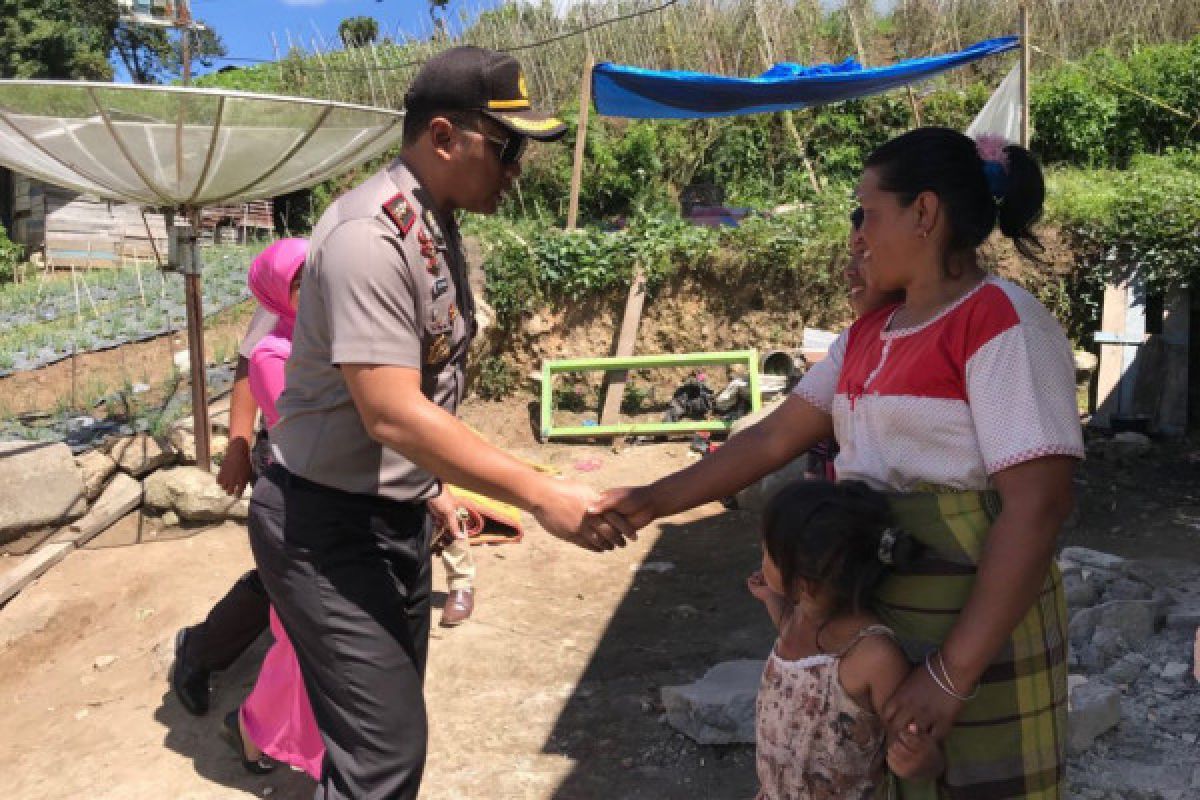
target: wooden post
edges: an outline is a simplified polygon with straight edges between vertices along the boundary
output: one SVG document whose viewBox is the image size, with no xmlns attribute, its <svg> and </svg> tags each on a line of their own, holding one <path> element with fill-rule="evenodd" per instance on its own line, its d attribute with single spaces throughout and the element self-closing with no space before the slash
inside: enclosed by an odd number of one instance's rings
<svg viewBox="0 0 1200 800">
<path fill-rule="evenodd" d="M 628 294 L 616 347 L 613 356 L 633 356 L 644 305 L 646 284 L 644 271 L 637 266 Z M 601 403 L 599 418 L 601 425 L 616 424 L 623 398 L 628 370 L 615 370 L 605 374 L 605 389 Z"/>
<path fill-rule="evenodd" d="M 1020 145 L 1025 148 L 1029 148 L 1030 140 L 1030 108 L 1029 81 L 1031 58 L 1031 54 L 1029 38 L 1029 14 L 1027 1 L 1022 0 L 1019 7 L 1019 21 L 1021 50 L 1020 73 L 1021 126 L 1020 139 Z"/>
<path fill-rule="evenodd" d="M 577 226 L 578 207 L 581 188 L 583 162 L 591 101 L 591 90 L 594 61 L 593 54 L 589 50 L 581 82 L 579 119 L 576 140 L 567 222 L 567 230 L 574 230 Z"/>
</svg>

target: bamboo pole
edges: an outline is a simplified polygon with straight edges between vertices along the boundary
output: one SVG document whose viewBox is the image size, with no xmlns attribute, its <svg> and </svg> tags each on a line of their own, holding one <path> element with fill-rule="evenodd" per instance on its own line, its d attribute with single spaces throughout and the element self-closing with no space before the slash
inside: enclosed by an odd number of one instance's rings
<svg viewBox="0 0 1200 800">
<path fill-rule="evenodd" d="M 594 59 L 590 50 L 586 57 L 586 61 L 581 80 L 579 118 L 576 140 L 567 222 L 567 231 L 576 229 L 582 178 L 582 172 L 591 102 L 591 89 Z"/>
<path fill-rule="evenodd" d="M 1019 19 L 1021 50 L 1020 89 L 1021 113 L 1020 145 L 1025 148 L 1029 148 L 1030 140 L 1030 110 L 1029 81 L 1030 67 L 1029 16 L 1027 2 L 1023 0 L 1019 6 Z"/>
</svg>

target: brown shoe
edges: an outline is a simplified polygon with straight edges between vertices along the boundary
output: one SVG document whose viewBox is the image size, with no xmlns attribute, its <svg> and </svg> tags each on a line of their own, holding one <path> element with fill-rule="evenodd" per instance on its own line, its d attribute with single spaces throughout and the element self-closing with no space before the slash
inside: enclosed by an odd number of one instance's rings
<svg viewBox="0 0 1200 800">
<path fill-rule="evenodd" d="M 453 590 L 448 593 L 440 623 L 441 627 L 453 627 L 461 624 L 469 619 L 473 611 L 474 603 L 474 592 L 472 588 L 465 590 Z"/>
</svg>

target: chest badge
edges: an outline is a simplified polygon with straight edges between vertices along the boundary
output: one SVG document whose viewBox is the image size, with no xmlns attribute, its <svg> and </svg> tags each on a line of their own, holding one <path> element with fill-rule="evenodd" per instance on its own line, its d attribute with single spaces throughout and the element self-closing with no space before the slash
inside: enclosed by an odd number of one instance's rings
<svg viewBox="0 0 1200 800">
<path fill-rule="evenodd" d="M 430 344 L 426 359 L 427 364 L 436 364 L 444 361 L 449 357 L 450 353 L 449 339 L 447 333 L 441 333 L 434 337 Z"/>
<path fill-rule="evenodd" d="M 440 276 L 433 281 L 432 288 L 432 300 L 435 301 L 445 294 L 449 289 L 449 280 L 444 276 Z"/>
<path fill-rule="evenodd" d="M 447 251 L 447 246 L 445 238 L 437 219 L 436 215 L 432 209 L 426 208 L 423 213 L 424 226 L 428 231 L 431 237 L 433 244 L 438 251 L 443 252 Z"/>
<path fill-rule="evenodd" d="M 420 252 L 425 261 L 425 268 L 432 275 L 437 275 L 440 271 L 440 262 L 432 236 L 423 228 L 418 231 L 418 242 L 420 246 Z"/>
<path fill-rule="evenodd" d="M 410 202 L 403 192 L 398 192 L 382 206 L 383 210 L 396 226 L 402 238 L 406 237 L 416 221 L 416 214 Z"/>
</svg>

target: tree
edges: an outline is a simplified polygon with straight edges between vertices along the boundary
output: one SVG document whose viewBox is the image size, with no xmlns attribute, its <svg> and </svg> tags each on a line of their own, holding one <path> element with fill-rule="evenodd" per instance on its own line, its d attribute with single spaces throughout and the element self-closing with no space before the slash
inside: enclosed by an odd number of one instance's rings
<svg viewBox="0 0 1200 800">
<path fill-rule="evenodd" d="M 108 61 L 112 30 L 117 22 L 116 3 L 81 0 L 0 0 L 0 78 L 111 80 L 112 68 Z"/>
<path fill-rule="evenodd" d="M 376 41 L 379 34 L 379 24 L 374 18 L 366 16 L 359 16 L 345 19 L 339 24 L 338 31 L 343 44 L 347 48 L 363 47 Z"/>
<path fill-rule="evenodd" d="M 184 35 L 189 36 L 192 61 L 206 67 L 212 67 L 214 57 L 224 55 L 227 51 L 219 36 L 209 28 L 186 31 L 182 30 L 169 32 L 163 28 L 138 25 L 120 21 L 113 30 L 112 47 L 135 83 L 158 83 L 168 79 L 178 77 L 182 71 L 182 44 Z"/>
</svg>

